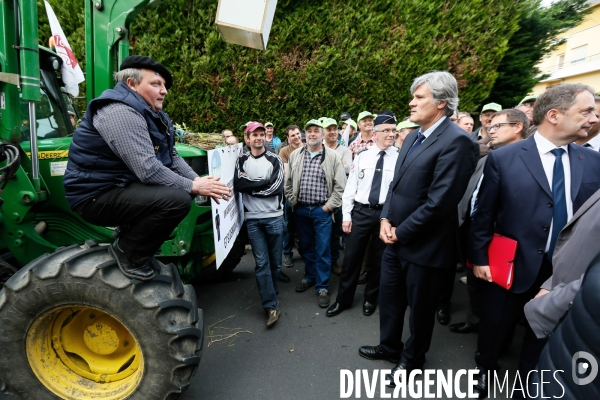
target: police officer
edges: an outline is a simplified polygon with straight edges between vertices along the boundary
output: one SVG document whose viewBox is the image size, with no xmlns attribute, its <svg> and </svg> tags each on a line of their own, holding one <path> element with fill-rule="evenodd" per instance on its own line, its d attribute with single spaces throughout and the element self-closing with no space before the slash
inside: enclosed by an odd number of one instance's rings
<svg viewBox="0 0 600 400">
<path fill-rule="evenodd" d="M 371 250 L 373 255 L 371 272 L 364 292 L 363 314 L 368 316 L 373 314 L 376 308 L 379 291 L 380 268 L 381 260 L 385 245 L 379 237 L 381 210 L 385 201 L 389 185 L 393 180 L 398 151 L 393 145 L 396 133 L 396 118 L 391 111 L 384 111 L 375 118 L 374 137 L 375 145 L 358 152 L 351 166 L 346 187 L 344 191 L 342 207 L 343 217 L 342 229 L 348 235 L 346 249 L 336 302 L 328 308 L 326 315 L 330 317 L 335 316 L 352 305 L 361 267 L 367 246 L 371 238 Z"/>
</svg>

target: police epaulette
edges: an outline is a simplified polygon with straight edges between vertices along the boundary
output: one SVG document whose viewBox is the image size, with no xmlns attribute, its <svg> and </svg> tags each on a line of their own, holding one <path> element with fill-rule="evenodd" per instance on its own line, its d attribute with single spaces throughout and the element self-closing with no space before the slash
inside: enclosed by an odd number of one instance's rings
<svg viewBox="0 0 600 400">
<path fill-rule="evenodd" d="M 369 148 L 370 147 L 366 147 L 362 149 L 356 153 L 356 157 L 357 156 L 363 152 L 367 151 Z"/>
</svg>

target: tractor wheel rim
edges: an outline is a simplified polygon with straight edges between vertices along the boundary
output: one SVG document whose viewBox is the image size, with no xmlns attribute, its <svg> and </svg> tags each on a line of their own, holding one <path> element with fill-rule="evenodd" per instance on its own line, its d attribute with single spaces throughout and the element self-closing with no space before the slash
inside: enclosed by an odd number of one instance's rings
<svg viewBox="0 0 600 400">
<path fill-rule="evenodd" d="M 116 318 L 98 309 L 89 307 L 72 306 L 50 310 L 36 318 L 27 333 L 26 351 L 30 366 L 37 377 L 49 390 L 60 397 L 84 399 L 89 398 L 108 400 L 124 399 L 135 391 L 141 380 L 143 373 L 143 355 L 135 338 L 125 326 Z"/>
</svg>

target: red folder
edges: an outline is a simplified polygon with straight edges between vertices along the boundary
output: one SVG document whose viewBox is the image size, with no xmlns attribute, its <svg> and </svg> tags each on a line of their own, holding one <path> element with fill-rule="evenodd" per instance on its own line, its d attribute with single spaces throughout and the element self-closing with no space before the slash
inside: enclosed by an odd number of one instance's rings
<svg viewBox="0 0 600 400">
<path fill-rule="evenodd" d="M 488 259 L 492 281 L 497 284 L 506 289 L 508 289 L 512 286 L 514 274 L 514 263 L 517 247 L 517 241 L 496 233 L 495 232 L 488 248 Z M 469 268 L 473 268 L 473 265 L 469 262 L 466 263 Z"/>
</svg>

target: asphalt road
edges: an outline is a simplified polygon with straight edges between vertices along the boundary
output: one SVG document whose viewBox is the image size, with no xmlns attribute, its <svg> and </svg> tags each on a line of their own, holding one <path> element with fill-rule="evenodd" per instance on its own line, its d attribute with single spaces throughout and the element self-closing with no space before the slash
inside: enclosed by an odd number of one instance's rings
<svg viewBox="0 0 600 400">
<path fill-rule="evenodd" d="M 227 281 L 196 286 L 199 307 L 203 309 L 205 336 L 203 357 L 198 371 L 182 399 L 340 399 L 340 370 L 368 369 L 370 377 L 374 369 L 392 368 L 394 364 L 384 361 L 371 361 L 360 357 L 357 352 L 360 346 L 379 344 L 379 312 L 367 317 L 362 314 L 362 291 L 364 287 L 359 285 L 353 307 L 333 318 L 325 317 L 325 310 L 318 306 L 316 293 L 312 288 L 304 293 L 296 293 L 293 288 L 302 279 L 304 266 L 300 257 L 295 253 L 293 268 L 284 268 L 284 272 L 291 277 L 292 282 L 279 284 L 282 314 L 273 329 L 266 329 L 266 318 L 262 310 L 254 276 L 254 259 L 249 251 Z M 477 334 L 459 335 L 436 322 L 431 347 L 427 357 L 426 368 L 458 371 L 475 367 L 473 358 L 476 347 Z M 453 298 L 451 323 L 463 321 L 468 303 L 466 285 L 457 281 L 462 274 L 458 274 Z M 500 361 L 500 367 L 511 372 L 516 370 L 524 329 L 518 326 L 512 345 Z M 333 274 L 331 281 L 331 300 L 334 301 L 339 278 Z M 408 322 L 405 322 L 404 339 L 408 338 Z M 466 377 L 461 382 L 462 391 L 467 389 Z M 382 397 L 378 384 L 374 398 Z M 363 387 L 360 398 L 368 398 Z M 355 391 L 350 398 L 357 398 Z M 499 394 L 496 398 L 507 398 Z"/>
</svg>

